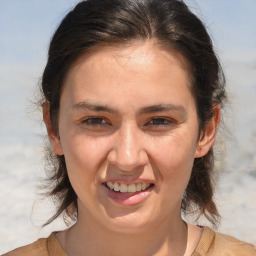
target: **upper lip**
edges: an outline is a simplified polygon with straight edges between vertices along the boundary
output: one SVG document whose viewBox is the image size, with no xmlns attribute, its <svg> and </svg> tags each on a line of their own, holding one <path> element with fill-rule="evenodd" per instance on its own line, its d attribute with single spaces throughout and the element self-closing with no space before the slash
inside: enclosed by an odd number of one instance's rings
<svg viewBox="0 0 256 256">
<path fill-rule="evenodd" d="M 112 183 L 117 182 L 117 183 L 121 183 L 129 185 L 131 184 L 146 183 L 154 184 L 155 182 L 153 180 L 145 179 L 136 179 L 132 180 L 122 179 L 117 179 L 111 178 L 113 179 L 107 179 L 103 180 L 102 184 L 103 183 L 112 182 Z"/>
</svg>

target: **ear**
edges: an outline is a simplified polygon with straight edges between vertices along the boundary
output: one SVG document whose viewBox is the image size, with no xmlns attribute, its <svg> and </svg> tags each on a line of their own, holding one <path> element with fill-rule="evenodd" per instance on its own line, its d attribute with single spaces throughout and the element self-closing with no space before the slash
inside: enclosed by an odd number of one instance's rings
<svg viewBox="0 0 256 256">
<path fill-rule="evenodd" d="M 212 119 L 206 124 L 204 129 L 201 133 L 200 138 L 198 142 L 197 149 L 196 148 L 195 158 L 199 158 L 206 155 L 213 145 L 215 140 L 218 127 L 220 119 L 220 106 L 221 105 L 218 104 L 214 105 L 214 111 Z"/>
<path fill-rule="evenodd" d="M 54 130 L 51 123 L 50 116 L 50 105 L 49 101 L 45 101 L 43 104 L 43 119 L 46 126 L 48 135 L 53 151 L 58 155 L 63 155 L 63 152 L 60 139 L 58 132 L 54 131 Z"/>
</svg>

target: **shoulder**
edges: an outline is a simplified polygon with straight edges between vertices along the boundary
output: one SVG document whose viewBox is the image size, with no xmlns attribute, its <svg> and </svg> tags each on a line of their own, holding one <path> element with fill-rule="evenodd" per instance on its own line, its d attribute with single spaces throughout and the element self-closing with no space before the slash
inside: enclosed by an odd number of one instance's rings
<svg viewBox="0 0 256 256">
<path fill-rule="evenodd" d="M 47 249 L 47 240 L 46 238 L 42 238 L 33 243 L 25 246 L 20 247 L 14 250 L 3 255 L 4 256 L 20 256 L 31 255 L 38 256 L 36 255 L 48 256 Z"/>
<path fill-rule="evenodd" d="M 2 255 L 3 256 L 48 256 L 52 255 L 57 256 L 66 256 L 66 255 L 59 244 L 54 234 L 52 234 L 47 238 L 42 238 L 38 240 L 31 244 L 21 247 Z"/>
<path fill-rule="evenodd" d="M 228 235 L 223 234 L 215 232 L 215 239 L 214 243 L 217 248 L 215 249 L 220 252 L 225 251 L 226 251 L 227 255 L 231 255 L 242 256 L 244 255 L 249 256 L 256 256 L 256 251 L 255 247 L 251 244 L 244 242 L 241 241 L 235 238 Z"/>
<path fill-rule="evenodd" d="M 192 256 L 199 256 L 203 255 L 216 256 L 256 256 L 256 251 L 255 247 L 251 244 L 243 242 L 231 236 L 223 234 L 216 232 L 211 229 L 207 227 L 204 227 L 203 233 L 194 255 Z"/>
</svg>

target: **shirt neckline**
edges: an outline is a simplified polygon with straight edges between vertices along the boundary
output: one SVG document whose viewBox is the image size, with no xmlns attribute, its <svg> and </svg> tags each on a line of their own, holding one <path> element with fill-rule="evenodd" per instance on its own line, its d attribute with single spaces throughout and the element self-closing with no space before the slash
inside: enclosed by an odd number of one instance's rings
<svg viewBox="0 0 256 256">
<path fill-rule="evenodd" d="M 214 231 L 208 227 L 204 226 L 203 229 L 200 239 L 194 251 L 191 255 L 192 256 L 205 255 L 205 254 L 208 250 L 213 240 L 214 236 Z M 49 236 L 47 246 L 48 248 L 49 256 L 57 256 L 55 255 L 62 256 L 67 256 L 67 255 L 62 247 L 58 241 L 56 237 L 56 234 L 59 232 L 54 232 Z"/>
</svg>

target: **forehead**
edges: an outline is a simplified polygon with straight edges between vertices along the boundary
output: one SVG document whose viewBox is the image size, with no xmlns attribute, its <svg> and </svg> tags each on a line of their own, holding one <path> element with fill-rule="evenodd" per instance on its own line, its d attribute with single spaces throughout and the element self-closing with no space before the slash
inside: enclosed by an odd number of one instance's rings
<svg viewBox="0 0 256 256">
<path fill-rule="evenodd" d="M 100 100 L 104 103 L 111 94 L 115 96 L 114 102 L 117 103 L 119 98 L 121 100 L 126 98 L 130 98 L 131 102 L 137 100 L 149 101 L 153 104 L 162 99 L 172 98 L 177 101 L 179 99 L 178 95 L 183 94 L 187 97 L 191 97 L 190 88 L 190 81 L 188 73 L 185 66 L 185 60 L 179 53 L 171 49 L 165 49 L 149 42 L 141 44 L 134 44 L 127 46 L 119 45 L 98 47 L 80 56 L 72 66 L 68 73 L 63 86 L 64 91 L 68 91 L 69 98 L 77 102 L 82 101 L 84 97 L 89 97 L 94 101 Z"/>
<path fill-rule="evenodd" d="M 190 74 L 189 69 L 190 64 L 182 54 L 175 50 L 169 47 L 163 47 L 153 41 L 134 41 L 133 43 L 125 44 L 99 45 L 93 47 L 85 53 L 81 54 L 78 58 L 73 64 L 67 73 L 70 73 L 81 68 L 94 68 L 96 71 L 100 69 L 103 64 L 109 67 L 109 74 L 114 72 L 113 68 L 118 64 L 120 68 L 125 68 L 126 71 L 130 71 L 140 73 L 148 73 L 146 71 L 150 72 L 152 67 L 153 67 L 152 63 L 160 67 L 160 65 L 165 64 L 169 68 L 176 66 L 183 70 L 188 80 L 188 84 L 191 84 L 190 78 Z"/>
</svg>

